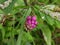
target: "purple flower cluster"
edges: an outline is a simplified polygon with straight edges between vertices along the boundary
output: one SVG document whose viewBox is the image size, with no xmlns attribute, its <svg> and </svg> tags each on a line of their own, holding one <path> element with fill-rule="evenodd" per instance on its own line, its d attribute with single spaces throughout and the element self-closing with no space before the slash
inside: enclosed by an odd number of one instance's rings
<svg viewBox="0 0 60 45">
<path fill-rule="evenodd" d="M 30 30 L 34 29 L 36 26 L 37 25 L 36 16 L 28 16 L 26 20 L 26 28 Z"/>
</svg>

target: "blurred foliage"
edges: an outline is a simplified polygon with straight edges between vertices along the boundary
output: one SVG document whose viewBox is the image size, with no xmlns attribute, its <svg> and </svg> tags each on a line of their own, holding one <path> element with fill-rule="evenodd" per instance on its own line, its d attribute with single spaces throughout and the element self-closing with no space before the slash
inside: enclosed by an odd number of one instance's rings
<svg viewBox="0 0 60 45">
<path fill-rule="evenodd" d="M 0 14 L 4 14 L 4 18 L 3 16 L 2 20 L 0 20 L 0 45 L 55 45 L 55 43 L 53 39 L 53 33 L 57 27 L 59 30 L 60 28 L 60 21 L 58 21 L 58 20 L 53 18 L 49 15 L 47 15 L 44 13 L 40 11 L 40 8 L 44 6 L 45 5 L 54 4 L 55 5 L 59 5 L 60 7 L 60 1 L 58 0 L 12 0 L 11 4 L 6 8 L 4 9 L 0 9 Z M 37 27 L 30 31 L 25 29 L 24 24 L 25 26 L 26 17 L 30 15 L 36 15 L 37 17 L 38 24 Z M 55 38 L 60 36 L 60 32 L 59 34 L 55 33 L 54 33 L 55 35 L 54 36 Z M 7 0 L 0 0 L 0 3 L 2 3 Z M 44 19 L 41 18 L 44 16 Z"/>
</svg>

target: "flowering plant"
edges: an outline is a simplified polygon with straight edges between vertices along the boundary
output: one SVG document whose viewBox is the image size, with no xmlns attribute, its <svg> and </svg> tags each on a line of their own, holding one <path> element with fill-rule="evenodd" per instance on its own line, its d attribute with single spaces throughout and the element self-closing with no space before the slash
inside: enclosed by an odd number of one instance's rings
<svg viewBox="0 0 60 45">
<path fill-rule="evenodd" d="M 59 38 L 60 34 L 59 30 L 56 29 L 60 29 L 60 17 L 59 19 L 60 14 L 59 11 L 60 13 L 59 3 L 60 5 L 59 0 L 57 0 L 55 3 L 55 0 L 51 1 L 53 0 L 0 0 L 0 45 L 56 45 L 55 41 L 58 36 Z M 50 4 L 54 4 L 55 5 L 50 5 Z M 58 45 L 60 45 L 59 43 Z"/>
</svg>

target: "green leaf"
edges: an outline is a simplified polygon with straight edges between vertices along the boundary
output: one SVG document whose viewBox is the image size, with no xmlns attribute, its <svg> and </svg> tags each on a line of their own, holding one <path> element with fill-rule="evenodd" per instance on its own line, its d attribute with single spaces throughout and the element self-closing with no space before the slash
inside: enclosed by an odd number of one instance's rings
<svg viewBox="0 0 60 45">
<path fill-rule="evenodd" d="M 31 43 L 33 40 L 33 39 L 32 35 L 28 32 L 26 33 L 25 34 L 26 40 L 30 41 Z"/>
<path fill-rule="evenodd" d="M 0 3 L 4 4 L 3 3 L 7 0 L 1 0 L 3 1 L 0 0 Z"/>
<path fill-rule="evenodd" d="M 3 28 L 2 24 L 0 24 L 0 30 L 2 34 L 2 39 L 4 39 L 5 33 L 4 26 Z"/>
<path fill-rule="evenodd" d="M 56 33 L 55 36 L 55 38 L 60 37 L 60 33 Z"/>
<path fill-rule="evenodd" d="M 20 6 L 24 6 L 25 4 L 24 5 L 24 0 L 17 0 L 16 3 L 16 4 Z"/>
<path fill-rule="evenodd" d="M 46 17 L 46 22 L 51 25 L 55 24 L 54 23 L 54 19 L 52 18 L 48 15 L 44 16 Z"/>
<path fill-rule="evenodd" d="M 34 10 L 35 12 L 38 15 L 38 17 L 40 17 L 42 20 L 45 20 L 48 24 L 53 25 L 54 24 L 54 19 L 51 16 L 47 15 L 39 10 L 39 7 L 36 4 Z M 44 19 L 41 18 L 44 17 Z M 40 15 L 40 16 L 39 16 Z"/>
<path fill-rule="evenodd" d="M 0 14 L 3 14 L 4 13 L 1 9 L 0 12 Z"/>
<path fill-rule="evenodd" d="M 45 4 L 49 3 L 49 0 L 37 0 L 40 2 Z"/>
<path fill-rule="evenodd" d="M 43 33 L 43 35 L 47 45 L 51 45 L 51 32 L 48 26 L 47 25 L 43 25 L 41 28 L 41 30 Z"/>
<path fill-rule="evenodd" d="M 14 2 L 15 4 L 16 0 L 12 0 L 12 1 L 9 6 L 2 10 L 7 14 L 12 12 L 14 7 Z"/>
<path fill-rule="evenodd" d="M 28 42 L 26 42 L 26 45 L 32 45 Z"/>
<path fill-rule="evenodd" d="M 7 43 L 7 45 L 12 45 L 16 45 L 16 40 L 14 38 L 12 42 L 10 38 Z M 13 43 L 14 41 L 14 44 Z"/>
<path fill-rule="evenodd" d="M 60 21 L 56 20 L 55 21 L 55 26 L 60 29 Z"/>
<path fill-rule="evenodd" d="M 33 42 L 33 38 L 31 34 L 29 33 L 31 32 L 24 32 L 22 39 L 22 43 L 21 41 L 22 44 L 20 45 L 26 45 L 31 43 L 29 42 Z"/>
<path fill-rule="evenodd" d="M 40 27 L 41 31 L 43 32 L 44 38 L 47 44 L 47 45 L 51 45 L 51 32 L 48 26 L 44 25 L 42 19 L 38 20 L 42 22 L 39 22 L 40 24 L 37 26 Z M 35 13 L 39 19 L 40 18 L 45 15 L 39 12 L 38 9 L 34 8 Z M 50 20 L 52 20 L 48 18 L 49 20 L 48 21 L 50 21 L 49 24 L 51 21 Z M 53 22 L 53 21 L 52 21 Z M 52 24 L 53 24 L 53 23 Z M 41 25 L 41 26 L 40 26 Z"/>
<path fill-rule="evenodd" d="M 16 45 L 21 45 L 21 42 L 23 34 L 24 24 L 27 16 L 30 15 L 31 11 L 31 8 L 29 8 L 25 13 L 23 16 L 22 20 L 20 21 L 22 22 L 21 25 L 19 34 L 18 39 Z"/>
</svg>

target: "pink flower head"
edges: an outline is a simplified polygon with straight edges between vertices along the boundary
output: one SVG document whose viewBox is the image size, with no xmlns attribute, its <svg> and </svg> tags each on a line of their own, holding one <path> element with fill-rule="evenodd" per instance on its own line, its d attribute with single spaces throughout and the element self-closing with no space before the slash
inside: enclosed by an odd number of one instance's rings
<svg viewBox="0 0 60 45">
<path fill-rule="evenodd" d="M 27 16 L 26 21 L 26 28 L 30 30 L 34 29 L 36 26 L 37 25 L 36 16 Z"/>
</svg>

